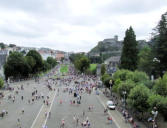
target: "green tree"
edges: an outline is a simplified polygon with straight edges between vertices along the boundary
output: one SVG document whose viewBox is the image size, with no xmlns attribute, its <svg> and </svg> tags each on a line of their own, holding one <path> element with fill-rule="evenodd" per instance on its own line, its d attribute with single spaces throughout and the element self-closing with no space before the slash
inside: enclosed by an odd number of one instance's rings
<svg viewBox="0 0 167 128">
<path fill-rule="evenodd" d="M 104 75 L 106 71 L 105 64 L 102 64 L 101 67 L 101 75 Z"/>
<path fill-rule="evenodd" d="M 151 110 L 155 107 L 156 107 L 158 111 L 162 111 L 163 107 L 163 103 L 164 97 L 161 96 L 153 93 L 149 96 L 148 101 L 148 102 L 150 106 L 150 110 Z"/>
<path fill-rule="evenodd" d="M 4 82 L 2 78 L 0 78 L 0 87 L 1 89 L 4 85 Z"/>
<path fill-rule="evenodd" d="M 43 71 L 47 71 L 47 70 L 51 69 L 52 65 L 51 67 L 51 63 L 50 65 L 45 59 L 43 62 Z"/>
<path fill-rule="evenodd" d="M 142 48 L 139 53 L 138 56 L 138 70 L 141 71 L 145 72 L 149 75 L 151 75 L 151 73 L 153 69 L 153 60 L 152 49 L 150 47 L 146 46 L 147 47 Z"/>
<path fill-rule="evenodd" d="M 114 81 L 118 79 L 122 80 L 120 81 L 125 81 L 129 79 L 132 79 L 133 77 L 133 72 L 130 72 L 132 71 L 121 69 L 123 70 L 117 70 L 117 73 L 116 71 L 112 77 Z"/>
<path fill-rule="evenodd" d="M 158 79 L 158 81 L 157 79 L 153 88 L 156 93 L 163 96 L 167 96 L 167 72 L 166 75 L 165 73 L 163 77 Z"/>
<path fill-rule="evenodd" d="M 30 71 L 28 72 L 32 73 L 34 67 L 36 63 L 36 62 L 32 56 L 25 56 L 25 59 L 30 68 Z"/>
<path fill-rule="evenodd" d="M 121 82 L 118 86 L 117 90 L 120 96 L 123 97 L 124 95 L 123 96 L 123 91 L 126 91 L 126 99 L 129 94 L 131 89 L 133 89 L 136 85 L 132 80 L 128 80 L 124 82 Z"/>
<path fill-rule="evenodd" d="M 9 47 L 16 47 L 16 45 L 14 44 L 9 44 Z"/>
<path fill-rule="evenodd" d="M 163 116 L 166 121 L 167 119 L 167 97 L 165 97 L 155 94 L 151 94 L 148 99 L 148 102 L 150 106 L 150 111 L 154 108 L 152 107 L 156 107 L 159 113 L 160 112 Z"/>
<path fill-rule="evenodd" d="M 127 100 L 130 106 L 130 107 L 139 112 L 143 112 L 142 113 L 147 111 L 149 107 L 149 105 L 147 101 L 149 97 L 150 93 L 150 91 L 146 86 L 142 85 L 139 85 L 137 86 L 132 89 L 131 89 L 130 93 L 128 97 L 128 100 Z"/>
<path fill-rule="evenodd" d="M 71 54 L 69 58 L 72 63 L 73 63 L 77 62 L 75 61 L 78 60 L 82 57 L 84 57 L 84 54 L 83 53 L 80 53 L 76 54 Z"/>
<path fill-rule="evenodd" d="M 133 71 L 133 75 L 132 80 L 136 83 L 144 83 L 148 81 L 149 81 L 149 76 L 144 72 L 139 71 L 135 71 L 134 73 Z"/>
<path fill-rule="evenodd" d="M 90 62 L 88 58 L 84 56 L 82 57 L 78 60 L 75 61 L 75 66 L 79 71 L 83 73 L 84 72 L 89 68 L 90 64 Z"/>
<path fill-rule="evenodd" d="M 102 81 L 104 85 L 108 88 L 110 88 L 110 83 L 109 83 L 111 79 L 112 81 L 112 77 L 108 74 L 104 74 L 101 78 Z"/>
<path fill-rule="evenodd" d="M 128 28 L 125 34 L 125 37 L 123 43 L 123 48 L 121 56 L 121 60 L 120 67 L 123 69 L 128 69 L 134 71 L 136 68 L 137 70 L 137 62 L 138 58 L 137 60 L 138 56 L 137 58 L 138 52 L 137 45 L 136 36 L 131 26 L 129 29 Z"/>
<path fill-rule="evenodd" d="M 29 66 L 26 62 L 25 58 L 24 57 L 21 53 L 17 52 L 12 52 L 7 59 L 7 61 L 4 66 L 4 70 L 5 78 L 8 79 L 8 77 L 13 76 L 15 78 L 27 77 L 29 73 Z"/>
<path fill-rule="evenodd" d="M 33 57 L 33 58 L 36 62 L 34 67 L 33 68 L 32 72 L 35 73 L 42 71 L 43 67 L 43 61 L 41 55 L 35 50 L 30 50 L 27 54 L 26 56 L 30 56 Z"/>
<path fill-rule="evenodd" d="M 3 50 L 5 48 L 5 44 L 4 43 L 0 43 L 0 46 Z"/>
<path fill-rule="evenodd" d="M 159 61 L 160 59 L 159 64 L 159 69 L 157 70 L 160 70 L 160 74 L 161 76 L 163 75 L 163 71 L 166 71 L 167 69 L 167 58 L 166 60 L 167 52 L 167 12 L 165 13 L 161 16 L 161 20 L 160 20 L 158 25 L 157 28 L 157 32 L 158 36 L 157 37 L 156 52 L 156 56 L 158 59 Z"/>
<path fill-rule="evenodd" d="M 56 66 L 57 62 L 56 59 L 55 59 L 52 57 L 48 57 L 47 60 L 47 64 L 48 62 L 51 66 L 52 67 Z"/>
</svg>

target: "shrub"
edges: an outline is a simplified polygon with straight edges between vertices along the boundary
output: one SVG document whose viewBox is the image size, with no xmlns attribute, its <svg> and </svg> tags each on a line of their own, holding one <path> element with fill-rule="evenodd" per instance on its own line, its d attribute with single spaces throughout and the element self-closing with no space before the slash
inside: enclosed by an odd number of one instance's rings
<svg viewBox="0 0 167 128">
<path fill-rule="evenodd" d="M 118 70 L 118 71 L 114 73 L 113 78 L 114 81 L 118 79 L 122 80 L 120 81 L 125 81 L 129 79 L 132 79 L 133 77 L 133 72 L 132 72 L 128 70 Z"/>
<path fill-rule="evenodd" d="M 163 96 L 167 96 L 167 75 L 166 73 L 163 77 L 158 79 L 155 83 L 154 87 L 153 88 L 156 93 Z"/>
<path fill-rule="evenodd" d="M 104 74 L 101 78 L 102 81 L 105 86 L 109 88 L 110 86 L 109 81 L 113 78 L 108 74 Z"/>
<path fill-rule="evenodd" d="M 131 108 L 134 108 L 132 109 L 139 111 L 137 112 L 142 112 L 142 113 L 147 111 L 149 107 L 149 105 L 147 101 L 149 97 L 150 91 L 146 86 L 142 85 L 137 85 L 137 86 L 132 89 L 131 89 L 130 93 L 128 97 L 128 100 L 127 100 Z"/>
<path fill-rule="evenodd" d="M 114 84 L 112 88 L 112 91 L 117 93 L 118 91 L 119 84 L 123 83 L 122 82 L 120 79 L 116 79 L 114 82 Z"/>
<path fill-rule="evenodd" d="M 164 97 L 161 96 L 156 94 L 151 94 L 148 99 L 148 102 L 150 106 L 150 111 L 155 107 L 159 110 L 157 111 L 162 111 L 163 107 L 163 103 Z"/>
<path fill-rule="evenodd" d="M 133 71 L 133 81 L 136 83 L 143 83 L 149 81 L 149 79 L 148 75 L 144 72 L 139 71 L 135 71 L 134 73 Z"/>
<path fill-rule="evenodd" d="M 128 81 L 122 82 L 118 85 L 117 91 L 122 98 L 123 96 L 123 91 L 126 91 L 126 98 L 129 94 L 131 89 L 135 87 L 135 83 L 131 80 L 126 80 Z"/>
</svg>

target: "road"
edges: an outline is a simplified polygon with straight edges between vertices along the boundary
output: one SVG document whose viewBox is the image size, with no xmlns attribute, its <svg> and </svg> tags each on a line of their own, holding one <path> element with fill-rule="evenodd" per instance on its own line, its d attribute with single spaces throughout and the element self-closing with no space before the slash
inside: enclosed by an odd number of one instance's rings
<svg viewBox="0 0 167 128">
<path fill-rule="evenodd" d="M 53 83 L 52 87 L 55 88 L 55 91 L 49 91 L 47 87 L 46 86 L 46 81 L 47 77 L 43 77 L 40 81 L 39 84 L 33 80 L 29 81 L 19 82 L 12 85 L 16 88 L 22 86 L 20 85 L 24 85 L 24 90 L 19 90 L 19 94 L 18 95 L 14 94 L 16 92 L 9 92 L 8 96 L 10 94 L 11 94 L 16 96 L 16 100 L 13 104 L 12 100 L 8 100 L 6 96 L 2 101 L 1 99 L 0 110 L 1 111 L 4 109 L 8 111 L 8 115 L 7 115 L 2 118 L 0 116 L 0 128 L 18 128 L 17 123 L 17 119 L 20 118 L 22 128 L 40 128 L 44 125 L 48 126 L 48 128 L 59 128 L 61 123 L 61 120 L 64 119 L 65 121 L 65 128 L 81 128 L 81 122 L 85 121 L 87 117 L 90 120 L 91 128 L 119 128 L 119 124 L 115 124 L 115 122 L 114 121 L 111 125 L 107 119 L 108 115 L 107 115 L 103 113 L 105 101 L 99 100 L 99 96 L 95 94 L 95 90 L 90 94 L 83 92 L 81 95 L 81 104 L 78 105 L 74 104 L 70 105 L 70 100 L 74 100 L 74 98 L 73 94 L 68 95 L 70 94 L 67 92 L 63 92 L 64 88 L 73 88 L 75 84 L 74 81 L 70 82 L 66 81 L 66 82 L 57 81 L 57 84 Z M 48 106 L 43 104 L 43 99 L 39 99 L 34 102 L 29 104 L 27 100 L 31 99 L 31 92 L 35 90 L 38 89 L 38 93 L 42 92 L 45 96 L 49 95 L 49 99 L 50 105 Z M 76 122 L 73 119 L 74 115 L 79 118 L 79 124 L 80 125 L 76 126 Z M 45 117 L 45 113 L 51 111 L 51 117 Z M 91 105 L 93 106 L 93 110 L 89 111 L 87 107 Z M 82 77 L 77 79 L 77 81 L 85 81 Z M 64 79 L 67 79 L 72 76 L 64 76 Z M 23 115 L 21 111 L 24 107 L 25 112 Z M 24 100 L 21 100 L 21 96 L 24 96 Z M 85 116 L 82 115 L 83 111 L 85 112 Z M 62 104 L 59 103 L 60 100 L 62 100 Z M 60 91 L 58 93 L 58 87 Z M 89 82 L 87 83 L 90 83 L 90 79 Z"/>
</svg>

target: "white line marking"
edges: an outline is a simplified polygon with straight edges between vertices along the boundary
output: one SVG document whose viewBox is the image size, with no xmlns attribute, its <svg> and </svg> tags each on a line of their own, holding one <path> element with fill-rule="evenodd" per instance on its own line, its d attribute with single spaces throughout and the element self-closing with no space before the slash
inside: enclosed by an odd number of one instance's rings
<svg viewBox="0 0 167 128">
<path fill-rule="evenodd" d="M 118 128 L 122 128 L 118 125 L 118 123 L 114 118 L 113 116 L 112 118 Z M 104 103 L 103 103 L 99 97 L 100 96 L 97 96 L 100 102 L 103 106 L 105 109 L 106 107 Z M 108 112 L 109 115 L 112 115 L 110 114 L 112 113 Z"/>
<path fill-rule="evenodd" d="M 54 96 L 52 100 L 51 105 L 48 112 L 50 112 L 53 104 L 54 102 L 55 97 L 57 93 L 55 92 Z M 49 115 L 47 113 L 47 116 L 43 125 L 45 126 L 47 122 Z"/>
<path fill-rule="evenodd" d="M 44 104 L 43 104 L 40 109 L 34 121 L 33 122 L 32 126 L 29 128 L 33 128 L 36 122 L 36 121 L 40 114 L 44 106 Z M 50 91 L 48 94 L 50 95 Z"/>
<path fill-rule="evenodd" d="M 36 123 L 36 121 L 42 110 L 44 106 L 44 104 L 43 104 L 40 109 L 34 121 L 33 122 L 32 126 L 30 127 L 33 128 L 35 123 Z"/>
</svg>

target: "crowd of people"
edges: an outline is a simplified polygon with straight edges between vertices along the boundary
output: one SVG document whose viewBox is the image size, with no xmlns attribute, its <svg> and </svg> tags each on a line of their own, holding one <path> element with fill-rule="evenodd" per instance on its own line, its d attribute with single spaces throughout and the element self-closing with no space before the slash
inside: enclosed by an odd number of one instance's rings
<svg viewBox="0 0 167 128">
<path fill-rule="evenodd" d="M 71 107 L 77 106 L 78 106 L 78 110 L 79 109 L 85 94 L 89 96 L 90 95 L 95 91 L 93 90 L 97 90 L 98 79 L 96 76 L 80 74 L 76 73 L 73 67 L 71 66 L 70 65 L 68 75 L 58 78 L 53 78 L 53 76 L 57 73 L 55 72 L 59 72 L 59 68 L 57 67 L 44 77 L 42 78 L 35 79 L 35 83 L 33 87 L 28 81 L 26 84 L 22 84 L 18 86 L 12 87 L 8 96 L 8 101 L 14 104 L 15 104 L 16 100 L 19 100 L 19 102 L 25 102 L 29 105 L 33 105 L 37 102 L 42 102 L 42 104 L 48 106 L 48 108 L 50 107 L 51 103 L 52 102 L 50 97 L 49 92 L 53 92 L 57 93 L 56 97 L 59 97 L 59 101 L 56 100 L 57 103 L 58 101 L 60 105 L 64 105 L 65 100 L 61 99 L 61 94 L 68 94 L 69 96 L 68 101 Z M 73 117 L 73 121 L 70 122 L 76 127 L 89 128 L 93 125 L 91 125 L 91 121 L 88 116 L 88 113 L 90 113 L 94 111 L 95 107 L 93 104 L 88 104 L 84 109 L 79 112 L 81 113 L 75 113 Z M 70 121 L 64 117 L 63 116 L 60 120 L 60 127 L 64 128 L 69 125 Z M 24 128 L 24 124 L 22 122 L 22 117 L 20 116 L 16 118 L 16 122 L 17 128 Z M 51 115 L 51 111 L 46 111 L 44 114 L 45 118 L 48 119 L 52 118 Z M 47 90 L 48 91 L 44 92 L 39 88 L 42 86 L 38 86 L 43 82 L 40 81 L 44 80 L 44 85 Z M 32 86 L 32 91 L 27 93 L 31 96 L 24 95 L 24 91 L 25 92 L 27 87 L 29 87 Z M 2 118 L 6 115 L 8 115 L 8 111 L 4 109 L 3 108 L 1 115 Z M 26 111 L 23 106 L 19 113 L 23 116 L 26 112 Z M 107 118 L 112 124 L 112 117 L 108 118 Z M 43 124 L 42 128 L 47 128 L 47 126 Z M 105 110 L 105 113 L 107 113 L 107 110 Z M 77 109 L 76 107 L 74 108 Z"/>
</svg>

